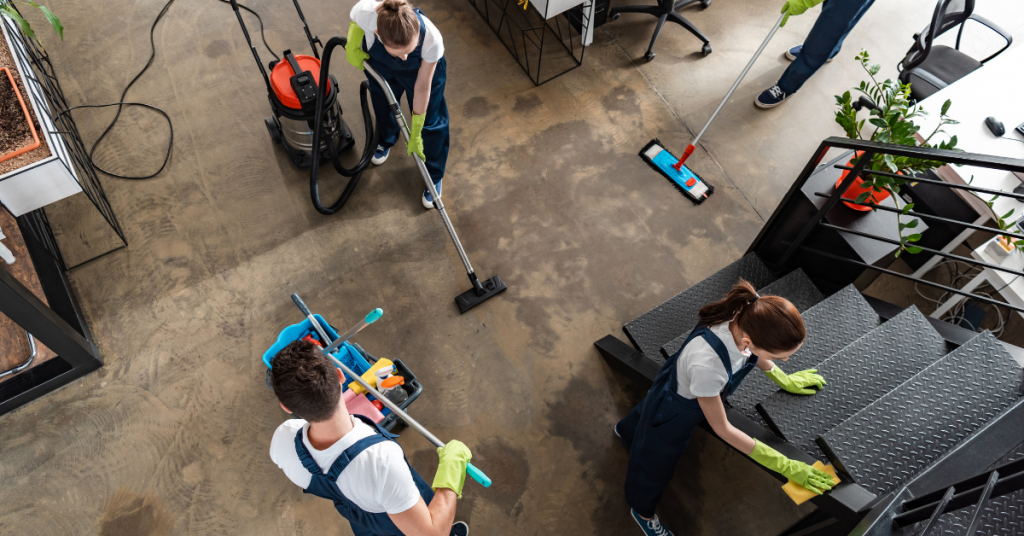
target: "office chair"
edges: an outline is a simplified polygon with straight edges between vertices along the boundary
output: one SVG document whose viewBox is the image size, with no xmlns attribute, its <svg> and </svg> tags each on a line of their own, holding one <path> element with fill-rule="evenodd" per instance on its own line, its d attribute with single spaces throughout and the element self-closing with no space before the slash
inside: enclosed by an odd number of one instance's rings
<svg viewBox="0 0 1024 536">
<path fill-rule="evenodd" d="M 641 13 L 658 17 L 658 22 L 644 58 L 648 61 L 654 60 L 655 55 L 653 48 L 667 19 L 682 26 L 703 42 L 702 52 L 704 56 L 709 55 L 712 51 L 708 38 L 688 20 L 680 15 L 675 11 L 698 2 L 705 8 L 710 6 L 712 0 L 658 0 L 658 6 L 642 5 L 635 5 L 612 8 L 609 14 L 612 20 L 617 20 L 621 13 Z"/>
<path fill-rule="evenodd" d="M 930 23 L 923 31 L 914 36 L 914 43 L 898 66 L 901 72 L 899 78 L 902 83 L 911 83 L 911 97 L 916 100 L 922 100 L 980 67 L 989 60 L 1008 48 L 1012 42 L 1012 36 L 994 23 L 978 15 L 973 14 L 975 0 L 939 0 Z M 964 26 L 967 20 L 973 20 L 982 24 L 1001 36 L 1005 41 L 1005 46 L 983 60 L 979 61 L 961 52 L 959 48 Z M 955 48 L 941 45 L 933 45 L 933 40 L 959 24 Z"/>
</svg>

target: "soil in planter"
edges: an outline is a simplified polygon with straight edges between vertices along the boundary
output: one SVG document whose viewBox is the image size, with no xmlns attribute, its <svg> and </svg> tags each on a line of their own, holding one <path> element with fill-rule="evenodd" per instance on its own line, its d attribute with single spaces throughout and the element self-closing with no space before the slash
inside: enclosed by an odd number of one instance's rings
<svg viewBox="0 0 1024 536">
<path fill-rule="evenodd" d="M 44 138 L 34 111 L 29 102 L 23 81 L 15 63 L 11 52 L 8 48 L 6 40 L 0 35 L 0 67 L 8 67 L 18 86 L 27 108 L 41 140 L 42 144 L 39 148 L 0 163 L 0 176 L 51 156 L 50 151 Z M 15 97 L 14 106 L 18 108 L 17 113 L 19 120 L 23 117 L 19 106 Z M 9 86 L 9 82 L 3 74 L 3 80 L 0 86 Z"/>
<path fill-rule="evenodd" d="M 31 132 L 27 123 L 17 95 L 5 73 L 0 73 L 0 155 L 12 152 L 32 142 Z"/>
</svg>

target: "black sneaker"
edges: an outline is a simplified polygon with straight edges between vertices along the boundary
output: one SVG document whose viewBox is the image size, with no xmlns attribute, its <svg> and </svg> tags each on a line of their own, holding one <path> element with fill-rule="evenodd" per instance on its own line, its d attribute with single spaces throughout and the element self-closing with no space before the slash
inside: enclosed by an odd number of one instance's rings
<svg viewBox="0 0 1024 536">
<path fill-rule="evenodd" d="M 781 90 L 778 85 L 775 85 L 770 88 L 762 92 L 755 100 L 755 105 L 759 108 L 766 109 L 775 107 L 791 96 Z"/>
<path fill-rule="evenodd" d="M 631 514 L 634 519 L 640 526 L 646 536 L 674 536 L 672 532 L 665 528 L 660 522 L 659 518 L 655 515 L 652 519 L 648 520 L 643 519 L 641 516 L 631 509 Z"/>
<path fill-rule="evenodd" d="M 459 521 L 452 525 L 450 536 L 468 536 L 469 532 L 468 526 L 465 522 Z"/>
</svg>

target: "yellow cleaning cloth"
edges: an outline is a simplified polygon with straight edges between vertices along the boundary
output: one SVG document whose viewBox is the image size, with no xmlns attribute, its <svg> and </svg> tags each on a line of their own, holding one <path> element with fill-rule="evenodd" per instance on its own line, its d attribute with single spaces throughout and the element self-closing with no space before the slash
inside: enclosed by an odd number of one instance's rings
<svg viewBox="0 0 1024 536">
<path fill-rule="evenodd" d="M 789 480 L 782 488 L 795 504 L 799 505 L 816 496 L 816 493 L 807 489 L 791 480 Z M 840 481 L 832 465 L 825 465 L 820 461 L 816 461 L 812 466 L 815 468 L 826 472 L 832 476 L 834 484 L 838 484 Z"/>
</svg>

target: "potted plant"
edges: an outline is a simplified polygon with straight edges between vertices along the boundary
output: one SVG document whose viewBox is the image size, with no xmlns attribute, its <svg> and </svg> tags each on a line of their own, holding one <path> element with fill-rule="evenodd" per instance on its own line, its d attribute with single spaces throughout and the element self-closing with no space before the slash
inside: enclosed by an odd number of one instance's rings
<svg viewBox="0 0 1024 536">
<path fill-rule="evenodd" d="M 941 107 L 939 124 L 920 144 L 916 135 L 921 130 L 913 119 L 926 115 L 926 111 L 910 98 L 910 85 L 889 79 L 880 82 L 874 77 L 880 70 L 879 64 L 871 64 L 868 52 L 863 50 L 855 57 L 872 81 L 863 81 L 854 89 L 863 95 L 855 102 L 850 91 L 835 97 L 839 108 L 835 114 L 835 120 L 844 130 L 849 138 L 901 145 L 956 150 L 957 139 L 955 135 L 934 143 L 932 138 L 945 133 L 943 126 L 959 123 L 946 115 L 952 103 L 948 99 Z M 944 165 L 939 161 L 875 153 L 865 166 L 865 170 L 881 171 L 908 176 L 907 178 L 873 175 L 857 178 L 842 198 L 870 205 L 865 207 L 844 201 L 846 205 L 857 210 L 871 210 L 885 199 L 899 193 L 901 186 L 916 175 Z M 904 230 L 916 228 L 920 222 L 917 218 L 905 223 L 901 219 L 912 210 L 914 204 L 907 204 L 897 215 L 900 238 L 900 246 L 895 256 L 903 252 L 918 253 L 922 249 L 911 244 L 921 239 L 921 234 L 903 234 Z M 870 109 L 865 119 L 857 116 L 862 108 Z M 857 163 L 859 154 L 850 159 L 850 167 Z M 837 188 L 846 176 L 845 171 L 837 183 Z M 866 129 L 868 125 L 873 128 L 869 136 Z"/>
<path fill-rule="evenodd" d="M 5 131 L 0 136 L 0 202 L 15 215 L 19 216 L 58 200 L 82 191 L 70 164 L 68 147 L 57 131 L 61 131 L 50 116 L 52 108 L 46 101 L 46 92 L 39 81 L 43 78 L 29 53 L 30 49 L 42 54 L 42 47 L 31 25 L 16 8 L 26 6 L 39 9 L 57 34 L 63 41 L 63 27 L 59 19 L 47 8 L 32 1 L 0 0 L 0 68 L 6 68 L 10 76 L 0 71 L 0 123 Z M 32 133 L 33 128 L 37 135 L 38 145 Z"/>
</svg>

